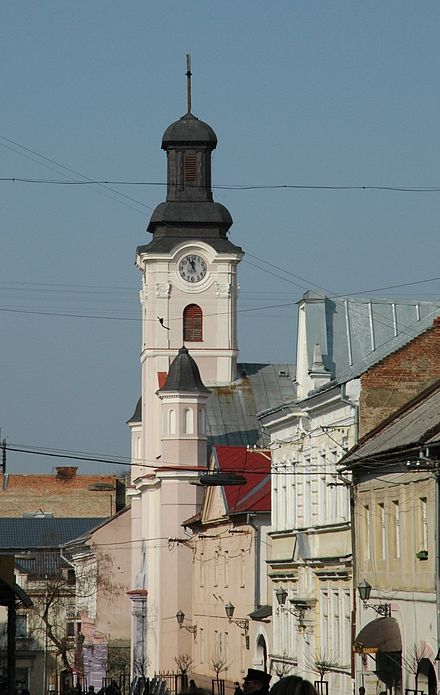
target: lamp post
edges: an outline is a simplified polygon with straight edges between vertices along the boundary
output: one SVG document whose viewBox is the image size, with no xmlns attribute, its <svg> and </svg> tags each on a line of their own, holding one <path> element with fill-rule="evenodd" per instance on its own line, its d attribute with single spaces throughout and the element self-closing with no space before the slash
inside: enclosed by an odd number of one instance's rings
<svg viewBox="0 0 440 695">
<path fill-rule="evenodd" d="M 246 485 L 247 479 L 242 475 L 231 472 L 213 471 L 201 475 L 199 481 L 201 485 L 208 486 L 237 486 Z"/>
<path fill-rule="evenodd" d="M 382 617 L 391 617 L 391 603 L 384 603 L 376 604 L 368 603 L 371 593 L 372 586 L 364 579 L 363 581 L 358 584 L 358 592 L 361 600 L 363 604 L 364 609 L 371 608 Z"/>
<path fill-rule="evenodd" d="M 225 611 L 229 622 L 237 625 L 243 632 L 245 639 L 246 649 L 249 649 L 250 644 L 249 639 L 249 619 L 245 618 L 241 619 L 234 619 L 233 617 L 235 610 L 235 606 L 229 601 L 225 606 Z"/>
<path fill-rule="evenodd" d="M 276 597 L 279 605 L 280 605 L 281 609 L 285 604 L 287 596 L 287 592 L 284 588 L 280 587 L 275 592 Z"/>
<path fill-rule="evenodd" d="M 281 610 L 292 614 L 298 619 L 298 629 L 305 631 L 306 627 L 304 620 L 306 611 L 311 607 L 305 600 L 295 599 L 289 599 L 289 602 L 293 604 L 294 608 L 290 608 L 285 605 L 287 597 L 287 592 L 284 588 L 280 587 L 275 592 L 276 597 Z"/>
<path fill-rule="evenodd" d="M 197 625 L 183 625 L 184 621 L 185 615 L 181 609 L 180 608 L 176 614 L 176 619 L 178 623 L 180 629 L 183 629 L 182 628 L 186 630 L 195 636 L 196 636 L 197 632 Z"/>
</svg>

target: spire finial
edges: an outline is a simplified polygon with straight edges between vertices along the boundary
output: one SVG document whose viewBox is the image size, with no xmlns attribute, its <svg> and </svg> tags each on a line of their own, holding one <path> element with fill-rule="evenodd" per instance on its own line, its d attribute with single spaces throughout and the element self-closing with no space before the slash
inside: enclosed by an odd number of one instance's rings
<svg viewBox="0 0 440 695">
<path fill-rule="evenodd" d="M 186 69 L 187 85 L 187 99 L 188 113 L 191 113 L 191 74 L 192 76 L 191 69 L 191 56 L 190 54 L 186 54 L 186 65 L 187 71 Z"/>
</svg>

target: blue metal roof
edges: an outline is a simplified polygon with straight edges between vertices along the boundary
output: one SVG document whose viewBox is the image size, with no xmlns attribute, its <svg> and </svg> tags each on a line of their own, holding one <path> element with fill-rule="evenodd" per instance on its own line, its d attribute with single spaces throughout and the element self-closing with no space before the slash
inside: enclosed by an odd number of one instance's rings
<svg viewBox="0 0 440 695">
<path fill-rule="evenodd" d="M 47 518 L 35 517 L 33 518 L 0 518 L 0 551 L 10 550 L 53 549 L 83 534 L 102 523 L 103 518 Z"/>
</svg>

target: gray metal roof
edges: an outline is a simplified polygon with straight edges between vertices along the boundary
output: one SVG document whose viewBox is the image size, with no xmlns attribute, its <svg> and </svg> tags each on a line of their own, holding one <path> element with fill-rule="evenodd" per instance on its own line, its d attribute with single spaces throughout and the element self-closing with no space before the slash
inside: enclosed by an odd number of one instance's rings
<svg viewBox="0 0 440 695">
<path fill-rule="evenodd" d="M 371 366 L 407 343 L 432 325 L 434 318 L 440 314 L 440 300 L 433 302 L 423 302 L 416 300 L 395 300 L 345 297 L 333 298 L 325 297 L 308 291 L 304 296 L 304 307 L 306 315 L 307 344 L 309 369 L 312 370 L 314 346 L 318 343 L 321 348 L 324 367 L 331 373 L 338 383 L 343 383 L 362 374 Z"/>
<path fill-rule="evenodd" d="M 211 392 L 207 404 L 208 436 L 211 444 L 235 446 L 258 445 L 264 445 L 268 443 L 268 437 L 263 433 L 256 416 L 258 412 L 271 408 L 288 400 L 292 400 L 295 395 L 294 379 L 295 375 L 295 367 L 291 364 L 263 364 L 241 363 L 236 366 L 241 377 L 228 386 L 211 387 Z"/>
<path fill-rule="evenodd" d="M 364 437 L 354 449 L 341 460 L 342 465 L 349 467 L 363 460 L 381 456 L 388 453 L 403 451 L 425 444 L 436 442 L 440 442 L 440 381 L 436 381 L 435 384 L 416 397 L 378 427 Z"/>
<path fill-rule="evenodd" d="M 82 535 L 102 522 L 104 518 L 46 518 L 33 517 L 35 518 L 0 518 L 0 550 L 24 550 L 50 548 L 55 548 L 73 539 Z"/>
<path fill-rule="evenodd" d="M 261 411 L 271 409 L 295 398 L 295 365 L 289 363 L 271 364 L 239 363 L 237 367 L 238 379 L 228 386 L 210 387 L 210 393 L 207 404 L 207 430 L 210 445 L 248 446 L 267 444 L 270 439 L 263 432 L 256 415 Z M 130 422 L 141 422 L 142 407 L 140 398 Z"/>
</svg>

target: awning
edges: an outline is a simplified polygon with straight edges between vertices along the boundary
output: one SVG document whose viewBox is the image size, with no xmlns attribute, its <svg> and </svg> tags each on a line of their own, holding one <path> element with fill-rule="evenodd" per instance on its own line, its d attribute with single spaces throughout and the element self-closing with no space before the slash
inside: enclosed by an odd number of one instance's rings
<svg viewBox="0 0 440 695">
<path fill-rule="evenodd" d="M 272 607 L 268 605 L 264 605 L 249 614 L 249 618 L 253 620 L 265 620 L 269 619 L 272 615 Z"/>
<path fill-rule="evenodd" d="M 33 603 L 31 599 L 28 595 L 16 582 L 10 583 L 8 581 L 0 579 L 0 605 L 8 605 L 10 597 L 14 596 L 16 600 L 20 602 L 24 607 L 29 608 L 33 606 Z"/>
<path fill-rule="evenodd" d="M 366 625 L 358 634 L 355 640 L 354 647 L 354 651 L 358 653 L 393 652 L 397 652 L 402 650 L 402 641 L 399 627 L 397 622 L 394 618 L 388 617 L 383 617 L 374 620 Z"/>
</svg>

